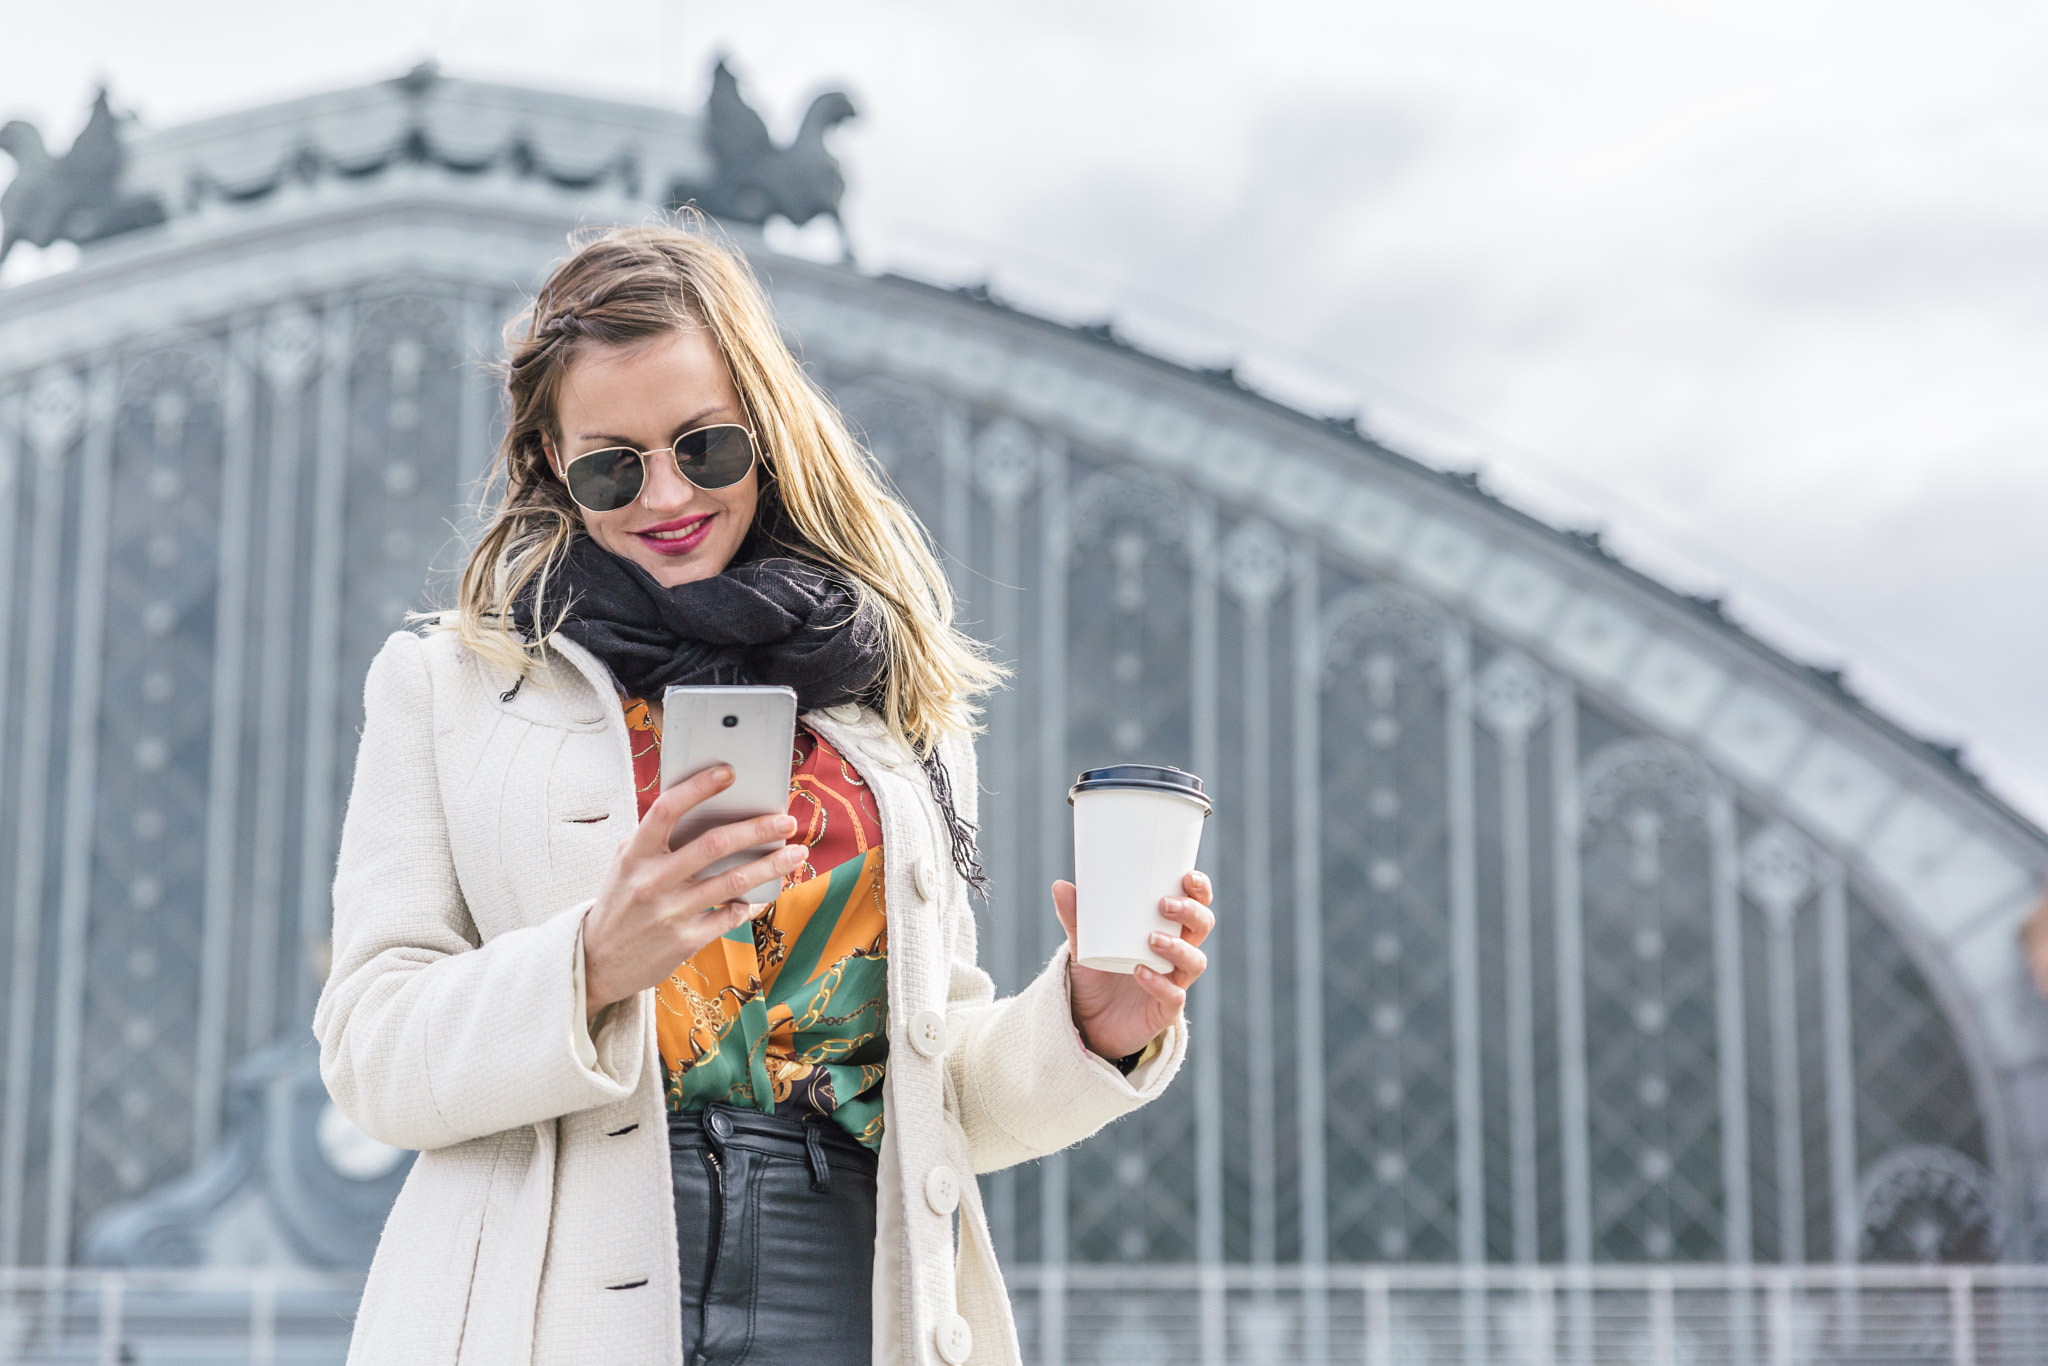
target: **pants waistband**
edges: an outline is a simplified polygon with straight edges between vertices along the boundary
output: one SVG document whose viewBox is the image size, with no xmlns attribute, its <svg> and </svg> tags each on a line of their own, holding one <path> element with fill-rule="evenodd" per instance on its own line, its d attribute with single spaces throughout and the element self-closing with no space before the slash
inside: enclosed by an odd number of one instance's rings
<svg viewBox="0 0 2048 1366">
<path fill-rule="evenodd" d="M 816 1185 L 829 1184 L 828 1166 L 874 1175 L 879 1157 L 838 1124 L 814 1120 L 803 1121 L 717 1102 L 701 1110 L 668 1114 L 670 1148 L 709 1148 L 720 1154 L 731 1148 L 808 1163 Z"/>
</svg>

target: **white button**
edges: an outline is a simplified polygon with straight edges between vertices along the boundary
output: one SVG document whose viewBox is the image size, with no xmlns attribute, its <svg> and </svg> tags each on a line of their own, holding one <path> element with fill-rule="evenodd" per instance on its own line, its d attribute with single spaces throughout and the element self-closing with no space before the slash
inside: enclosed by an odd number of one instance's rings
<svg viewBox="0 0 2048 1366">
<path fill-rule="evenodd" d="M 964 1318 L 956 1314 L 950 1314 L 941 1319 L 933 1331 L 939 1356 L 950 1366 L 958 1366 L 967 1361 L 972 1352 L 973 1339 L 970 1327 Z"/>
<path fill-rule="evenodd" d="M 942 1165 L 932 1169 L 925 1184 L 925 1191 L 928 1203 L 935 1213 L 943 1216 L 952 1214 L 959 1204 L 960 1190 L 958 1179 L 949 1167 Z"/>
<path fill-rule="evenodd" d="M 914 1015 L 909 1024 L 909 1039 L 914 1049 L 927 1058 L 936 1058 L 945 1051 L 947 1042 L 945 1020 L 937 1011 L 925 1010 Z"/>
<path fill-rule="evenodd" d="M 844 703 L 823 709 L 823 715 L 836 722 L 849 725 L 859 720 L 861 712 L 859 705 L 852 703 Z"/>
<path fill-rule="evenodd" d="M 921 858 L 916 861 L 913 871 L 913 882 L 920 898 L 927 901 L 934 897 L 936 882 L 930 859 Z"/>
<path fill-rule="evenodd" d="M 864 746 L 868 755 L 885 767 L 894 770 L 902 764 L 902 757 L 892 742 L 885 739 Z"/>
</svg>

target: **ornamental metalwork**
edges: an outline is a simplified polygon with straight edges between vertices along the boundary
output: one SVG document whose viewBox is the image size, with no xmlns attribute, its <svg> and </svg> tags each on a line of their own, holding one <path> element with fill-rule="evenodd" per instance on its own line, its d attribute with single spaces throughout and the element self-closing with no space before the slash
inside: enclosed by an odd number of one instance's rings
<svg viewBox="0 0 2048 1366">
<path fill-rule="evenodd" d="M 0 1243 L 10 1261 L 65 1263 L 100 1212 L 177 1179 L 222 1141 L 228 1077 L 237 1061 L 303 1025 L 321 972 L 333 844 L 360 715 L 360 676 L 370 655 L 411 609 L 426 607 L 488 439 L 475 324 L 511 304 L 510 295 L 404 294 L 377 287 L 309 300 L 293 296 L 260 315 L 214 319 L 66 369 L 39 371 L 16 399 L 7 439 L 35 456 L 4 496 L 11 574 L 7 695 L 23 711 L 5 743 L 21 759 L 6 810 L 11 872 L 10 1063 L 0 1135 Z"/>
</svg>

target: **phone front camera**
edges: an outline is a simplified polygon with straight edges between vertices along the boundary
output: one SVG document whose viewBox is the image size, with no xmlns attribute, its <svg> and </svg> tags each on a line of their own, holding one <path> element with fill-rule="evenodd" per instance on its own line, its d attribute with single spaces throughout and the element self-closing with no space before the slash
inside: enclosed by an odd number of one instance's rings
<svg viewBox="0 0 2048 1366">
<path fill-rule="evenodd" d="M 735 715 L 727 715 L 723 717 L 723 725 L 728 728 L 732 728 L 738 726 L 739 718 Z"/>
</svg>

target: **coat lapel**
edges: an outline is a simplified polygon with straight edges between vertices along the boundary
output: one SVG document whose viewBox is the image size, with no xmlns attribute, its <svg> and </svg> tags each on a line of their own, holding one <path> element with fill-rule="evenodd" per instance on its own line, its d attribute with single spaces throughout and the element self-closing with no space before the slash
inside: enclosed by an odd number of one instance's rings
<svg viewBox="0 0 2048 1366">
<path fill-rule="evenodd" d="M 637 821 L 629 742 L 615 687 L 602 662 L 573 642 L 558 640 L 551 645 L 551 657 L 507 697 L 493 686 L 493 719 L 481 741 L 465 806 L 492 833 L 497 866 L 483 875 L 500 887 L 510 918 L 487 917 L 482 908 L 472 908 L 483 936 L 540 922 L 589 897 Z M 534 851 L 545 853 L 542 868 L 511 882 L 495 875 L 510 864 L 534 869 Z"/>
<path fill-rule="evenodd" d="M 892 1019 L 905 1019 L 919 1010 L 944 1003 L 944 981 L 934 981 L 932 970 L 942 943 L 938 898 L 924 898 L 916 892 L 911 872 L 918 847 L 929 841 L 921 832 L 930 823 L 921 798 L 923 775 L 910 755 L 871 711 L 849 706 L 804 714 L 802 721 L 833 746 L 873 792 L 884 833 L 884 900 L 889 929 L 889 990 Z"/>
</svg>

